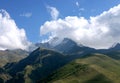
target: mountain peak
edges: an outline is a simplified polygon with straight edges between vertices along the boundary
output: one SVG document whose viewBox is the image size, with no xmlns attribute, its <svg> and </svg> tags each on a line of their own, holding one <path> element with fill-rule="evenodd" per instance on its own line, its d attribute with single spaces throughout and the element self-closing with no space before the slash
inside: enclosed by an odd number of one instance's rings
<svg viewBox="0 0 120 83">
<path fill-rule="evenodd" d="M 114 46 L 116 47 L 120 47 L 120 43 L 118 43 Z"/>
<path fill-rule="evenodd" d="M 75 45 L 77 44 L 72 40 L 68 38 L 64 38 L 62 42 L 59 44 L 67 44 L 72 45 L 70 44 Z"/>
<path fill-rule="evenodd" d="M 113 45 L 112 46 L 110 49 L 119 50 L 120 48 L 120 43 L 116 43 Z"/>
</svg>

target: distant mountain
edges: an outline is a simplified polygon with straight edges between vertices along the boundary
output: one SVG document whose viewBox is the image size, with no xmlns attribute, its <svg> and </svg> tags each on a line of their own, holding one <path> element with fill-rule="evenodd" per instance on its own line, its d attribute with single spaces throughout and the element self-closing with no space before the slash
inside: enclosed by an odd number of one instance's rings
<svg viewBox="0 0 120 83">
<path fill-rule="evenodd" d="M 120 60 L 120 44 L 118 42 L 115 46 L 107 50 L 109 51 L 106 53 L 108 56 L 113 58 L 117 60 Z"/>
<path fill-rule="evenodd" d="M 85 52 L 86 52 L 86 53 L 95 51 L 95 49 L 91 48 L 81 45 L 77 45 L 77 43 L 70 39 L 66 38 L 62 39 L 64 40 L 59 40 L 58 38 L 54 38 L 52 41 L 43 43 L 39 43 L 35 44 L 36 46 L 48 49 L 51 49 L 64 54 L 73 54 L 80 53 L 78 54 Z M 53 45 L 54 44 L 56 45 Z"/>
<path fill-rule="evenodd" d="M 88 55 L 80 59 L 78 59 L 62 67 L 56 71 L 54 72 L 46 78 L 43 79 L 38 82 L 39 83 L 120 83 L 120 79 L 119 78 L 120 74 L 119 69 L 120 71 L 120 62 L 109 57 L 105 55 L 101 54 L 90 54 L 92 55 Z"/>
<path fill-rule="evenodd" d="M 62 39 L 64 40 L 59 44 L 54 47 L 55 50 L 63 53 L 74 53 L 74 51 L 75 51 L 81 47 L 82 47 L 84 46 L 79 46 L 73 41 L 71 39 L 65 38 L 66 39 Z"/>
<path fill-rule="evenodd" d="M 115 50 L 120 50 L 120 43 L 118 43 L 116 44 L 109 49 L 113 51 L 113 50 L 117 51 Z"/>
<path fill-rule="evenodd" d="M 35 46 L 38 47 L 49 49 L 54 49 L 54 47 L 60 43 L 61 43 L 61 39 L 57 38 L 59 37 L 55 37 L 50 40 L 46 42 L 40 43 L 36 43 Z"/>
<path fill-rule="evenodd" d="M 3 50 L 5 51 L 1 50 L 0 51 L 0 67 L 4 66 L 6 63 L 16 62 L 26 57 L 27 55 L 28 57 L 28 52 L 27 52 L 24 50 L 18 49 L 14 49 L 16 50 Z"/>
<path fill-rule="evenodd" d="M 112 46 L 112 47 L 108 49 L 104 49 L 96 50 L 96 53 L 100 53 L 105 54 L 112 58 L 119 60 L 120 60 L 120 44 L 118 43 Z"/>
<path fill-rule="evenodd" d="M 65 54 L 73 54 L 86 52 L 86 53 L 95 51 L 95 49 L 91 48 L 81 45 L 77 45 L 77 43 L 70 39 L 66 38 L 65 38 L 62 42 L 54 47 L 55 50 Z"/>
</svg>

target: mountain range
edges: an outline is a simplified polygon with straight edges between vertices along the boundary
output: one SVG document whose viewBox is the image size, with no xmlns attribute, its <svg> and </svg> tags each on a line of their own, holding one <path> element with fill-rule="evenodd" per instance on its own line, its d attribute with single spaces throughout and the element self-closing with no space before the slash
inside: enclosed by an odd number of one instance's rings
<svg viewBox="0 0 120 83">
<path fill-rule="evenodd" d="M 6 59 L 8 60 L 4 63 L 2 65 L 0 76 L 0 82 L 3 83 L 120 83 L 119 77 L 120 75 L 119 71 L 120 69 L 120 44 L 116 44 L 115 46 L 108 49 L 103 49 L 97 50 L 93 48 L 88 47 L 81 45 L 79 45 L 72 40 L 67 38 L 65 38 L 60 42 L 54 45 L 53 46 L 54 42 L 52 44 L 48 42 L 44 43 L 38 43 L 34 45 L 38 48 L 36 49 L 30 53 L 27 52 L 22 50 L 7 50 L 3 51 L 3 52 L 7 53 L 0 56 L 3 56 L 7 54 L 8 54 L 7 57 L 10 57 L 15 56 L 14 58 Z M 55 44 L 57 40 L 58 39 L 55 39 Z M 13 53 L 14 54 L 9 54 L 9 53 Z M 19 59 L 16 58 L 20 57 L 19 58 Z M 2 61 L 1 59 L 0 62 Z"/>
</svg>

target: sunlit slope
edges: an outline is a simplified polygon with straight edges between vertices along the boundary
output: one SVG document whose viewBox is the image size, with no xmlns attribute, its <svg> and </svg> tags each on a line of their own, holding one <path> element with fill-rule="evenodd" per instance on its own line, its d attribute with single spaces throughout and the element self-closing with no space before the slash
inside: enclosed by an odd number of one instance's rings
<svg viewBox="0 0 120 83">
<path fill-rule="evenodd" d="M 66 65 L 55 72 L 49 76 L 50 77 L 44 79 L 39 82 L 42 83 L 40 82 L 45 83 L 120 83 L 120 62 L 109 57 L 105 55 L 99 54 L 94 54 L 90 55 L 87 55 L 87 56 L 80 59 L 78 59 L 73 62 Z"/>
</svg>

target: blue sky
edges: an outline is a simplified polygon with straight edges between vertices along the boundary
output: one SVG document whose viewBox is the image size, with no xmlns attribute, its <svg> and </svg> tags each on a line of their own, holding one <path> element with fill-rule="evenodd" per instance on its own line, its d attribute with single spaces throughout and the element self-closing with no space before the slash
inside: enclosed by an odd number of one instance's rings
<svg viewBox="0 0 120 83">
<path fill-rule="evenodd" d="M 48 6 L 53 7 L 55 7 L 59 12 L 59 18 L 61 18 L 63 19 L 68 16 L 76 16 L 81 17 L 81 16 L 87 19 L 89 19 L 90 16 L 95 16 L 100 14 L 104 11 L 106 11 L 115 6 L 119 4 L 120 4 L 120 0 L 1 0 L 0 3 L 0 9 L 3 9 L 7 11 L 11 17 L 16 23 L 16 24 L 19 28 L 23 28 L 25 29 L 28 40 L 35 43 L 36 42 L 41 41 L 41 40 L 46 38 L 46 36 L 40 36 L 40 30 L 39 30 L 41 25 L 42 25 L 47 21 L 53 20 L 52 19 L 50 13 L 47 8 Z"/>
</svg>

